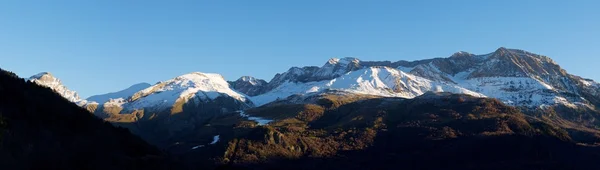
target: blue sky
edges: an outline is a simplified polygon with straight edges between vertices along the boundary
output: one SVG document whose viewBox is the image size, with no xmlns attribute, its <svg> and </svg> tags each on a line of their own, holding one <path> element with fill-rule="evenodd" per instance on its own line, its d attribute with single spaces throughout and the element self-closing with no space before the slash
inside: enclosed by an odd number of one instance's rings
<svg viewBox="0 0 600 170">
<path fill-rule="evenodd" d="M 600 80 L 600 14 L 598 1 L 551 1 L 545 0 L 461 1 L 433 0 L 413 1 L 292 0 L 186 1 L 129 1 L 117 0 L 85 1 L 7 0 L 0 3 L 0 67 L 14 72 L 23 77 L 46 71 L 51 72 L 62 80 L 69 88 L 77 91 L 85 97 L 95 94 L 117 91 L 139 82 L 153 83 L 193 71 L 221 73 L 228 81 L 246 75 L 270 80 L 277 72 L 284 72 L 292 66 L 322 65 L 331 57 L 357 57 L 363 60 L 413 60 L 436 57 L 446 57 L 457 51 L 465 51 L 480 54 L 492 52 L 499 47 L 519 48 L 551 57 L 572 74 Z"/>
</svg>

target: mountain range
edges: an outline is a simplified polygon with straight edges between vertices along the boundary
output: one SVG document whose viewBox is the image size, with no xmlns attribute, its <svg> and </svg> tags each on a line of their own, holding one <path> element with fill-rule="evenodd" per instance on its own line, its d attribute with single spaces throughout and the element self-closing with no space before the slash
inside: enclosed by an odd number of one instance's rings
<svg viewBox="0 0 600 170">
<path fill-rule="evenodd" d="M 563 107 L 594 112 L 600 103 L 600 84 L 592 80 L 569 74 L 549 57 L 520 50 L 502 47 L 489 54 L 477 55 L 466 52 L 458 52 L 447 58 L 438 58 L 415 61 L 362 61 L 356 58 L 332 58 L 322 66 L 292 67 L 288 71 L 277 74 L 269 82 L 246 75 L 234 81 L 227 82 L 221 75 L 196 72 L 180 76 L 152 85 L 141 83 L 118 92 L 93 96 L 85 100 L 79 98 L 76 92 L 68 89 L 49 73 L 42 73 L 32 76 L 29 80 L 51 88 L 69 100 L 89 108 L 94 108 L 93 112 L 104 109 L 117 116 L 138 110 L 144 110 L 177 112 L 183 103 L 194 102 L 210 102 L 218 98 L 230 98 L 234 100 L 231 108 L 222 112 L 228 112 L 258 106 L 297 95 L 309 96 L 331 90 L 336 90 L 359 94 L 367 94 L 385 97 L 413 98 L 430 91 L 466 94 L 473 96 L 495 98 L 509 105 L 531 109 L 543 109 L 557 107 Z M 586 123 L 598 125 L 595 117 Z"/>
<path fill-rule="evenodd" d="M 118 92 L 96 95 L 82 100 L 75 91 L 69 89 L 50 73 L 43 72 L 26 80 L 50 88 L 63 97 L 113 125 L 126 128 L 151 144 L 180 156 L 184 160 L 205 166 L 217 162 L 222 165 L 248 168 L 257 163 L 268 163 L 269 168 L 281 168 L 291 164 L 307 169 L 326 165 L 312 159 L 316 158 L 336 162 L 330 166 L 341 166 L 350 161 L 370 160 L 359 155 L 366 154 L 381 155 L 390 147 L 402 154 L 372 160 L 385 165 L 391 164 L 382 160 L 412 158 L 418 162 L 430 161 L 469 168 L 459 162 L 441 162 L 416 153 L 437 153 L 437 158 L 458 154 L 455 148 L 440 148 L 441 152 L 430 150 L 423 145 L 451 145 L 460 148 L 475 144 L 482 149 L 512 157 L 512 142 L 504 143 L 497 141 L 508 141 L 533 144 L 544 143 L 531 150 L 523 151 L 524 155 L 573 153 L 585 155 L 596 153 L 572 151 L 573 145 L 596 146 L 600 141 L 600 110 L 600 84 L 592 80 L 570 74 L 549 57 L 521 50 L 501 47 L 492 53 L 478 55 L 460 51 L 446 58 L 437 58 L 414 61 L 362 61 L 356 58 L 331 58 L 322 66 L 293 67 L 286 71 L 275 75 L 270 81 L 244 76 L 234 81 L 227 81 L 220 74 L 193 72 L 154 84 L 140 83 Z M 503 167 L 507 168 L 552 167 L 552 162 L 584 162 L 580 167 L 587 167 L 587 159 L 574 161 L 566 157 L 534 156 L 522 159 L 526 161 L 498 158 L 498 162 L 486 159 L 475 167 L 486 169 Z M 390 142 L 398 142 L 415 148 L 390 146 Z M 502 161 L 515 163 L 514 166 L 498 166 Z M 507 153 L 489 148 L 494 146 L 507 149 Z M 290 161 L 285 164 L 280 163 L 282 159 Z M 491 144 L 478 144 L 483 141 Z M 431 165 L 432 169 L 441 168 Z M 540 164 L 528 164 L 532 161 Z"/>
</svg>

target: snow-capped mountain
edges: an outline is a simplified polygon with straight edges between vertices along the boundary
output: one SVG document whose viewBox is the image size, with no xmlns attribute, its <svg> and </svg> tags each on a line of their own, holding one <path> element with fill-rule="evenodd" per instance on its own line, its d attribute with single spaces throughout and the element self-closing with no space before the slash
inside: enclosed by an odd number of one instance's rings
<svg viewBox="0 0 600 170">
<path fill-rule="evenodd" d="M 259 79 L 249 76 L 243 76 L 238 79 L 238 80 L 230 82 L 229 83 L 233 89 L 248 95 L 251 96 L 255 96 L 266 92 L 265 85 L 267 85 L 267 83 L 265 80 Z"/>
<path fill-rule="evenodd" d="M 86 100 L 90 101 L 94 101 L 100 103 L 105 103 L 109 101 L 111 99 L 118 99 L 122 98 L 125 99 L 140 91 L 149 87 L 153 85 L 146 83 L 140 83 L 131 86 L 128 88 L 117 92 L 107 93 L 108 94 L 95 95 L 87 98 Z"/>
<path fill-rule="evenodd" d="M 506 103 L 518 106 L 528 106 L 533 107 L 543 105 L 550 105 L 561 104 L 573 107 L 577 105 L 583 106 L 590 105 L 589 101 L 579 95 L 580 87 L 577 86 L 578 78 L 569 74 L 550 58 L 521 50 L 500 48 L 493 53 L 482 55 L 475 55 L 463 52 L 455 54 L 448 58 L 435 59 L 428 62 L 414 65 L 402 64 L 399 68 L 408 71 L 412 74 L 440 82 L 446 82 L 456 84 L 460 86 L 483 94 L 487 96 L 500 99 Z"/>
<path fill-rule="evenodd" d="M 194 72 L 180 76 L 166 81 L 160 82 L 152 86 L 137 92 L 127 99 L 124 107 L 131 110 L 149 108 L 162 109 L 170 107 L 179 102 L 185 103 L 190 100 L 201 101 L 209 101 L 214 100 L 219 97 L 228 97 L 234 99 L 247 107 L 252 107 L 253 105 L 246 95 L 231 89 L 228 82 L 219 74 Z"/>
<path fill-rule="evenodd" d="M 600 104 L 600 85 L 594 81 L 569 74 L 556 63 L 548 57 L 521 50 L 502 48 L 488 54 L 478 55 L 465 52 L 458 52 L 447 58 L 438 58 L 414 61 L 362 61 L 356 58 L 332 58 L 322 66 L 293 67 L 285 72 L 276 74 L 270 82 L 248 76 L 242 77 L 235 81 L 227 82 L 219 74 L 191 73 L 147 87 L 147 84 L 137 85 L 119 92 L 90 97 L 89 100 L 99 102 L 101 106 L 117 107 L 125 111 L 144 109 L 151 109 L 159 110 L 173 107 L 189 101 L 200 102 L 210 101 L 220 96 L 231 98 L 247 107 L 264 104 L 293 95 L 302 95 L 332 90 L 391 97 L 413 98 L 429 91 L 461 93 L 482 97 L 496 98 L 510 105 L 530 107 L 561 105 L 573 108 L 584 108 L 593 109 Z M 70 100 L 75 102 L 86 101 L 79 99 L 75 92 L 67 89 L 55 78 L 48 74 L 38 74 L 29 80 L 50 87 Z"/>
<path fill-rule="evenodd" d="M 329 90 L 336 90 L 354 93 L 375 95 L 379 96 L 411 98 L 418 96 L 430 91 L 439 92 L 448 92 L 468 94 L 479 97 L 484 97 L 486 96 L 455 85 L 442 82 L 437 82 L 409 74 L 405 73 L 400 70 L 388 67 L 381 66 L 379 67 L 371 67 L 349 72 L 338 77 L 328 80 L 309 82 L 304 83 L 300 82 L 286 82 L 274 89 L 264 94 L 252 98 L 257 105 L 262 105 L 278 99 L 282 99 L 295 94 L 304 94 L 317 93 Z"/>
<path fill-rule="evenodd" d="M 126 96 L 122 93 L 113 97 L 100 96 L 95 98 L 104 99 L 109 98 L 103 102 L 99 102 L 100 106 L 96 114 L 104 115 L 100 117 L 117 117 L 126 115 L 137 110 L 144 110 L 156 113 L 169 112 L 167 113 L 181 112 L 184 105 L 193 102 L 197 105 L 201 103 L 209 103 L 214 102 L 220 98 L 224 98 L 233 100 L 233 106 L 223 107 L 233 111 L 255 106 L 245 94 L 236 91 L 231 89 L 227 81 L 219 74 L 194 72 L 188 74 L 182 75 L 169 80 L 163 81 L 135 92 L 132 91 L 139 85 L 135 85 L 129 90 L 123 90 L 130 95 Z"/>
<path fill-rule="evenodd" d="M 580 123 L 589 126 L 598 126 L 600 118 L 596 107 L 600 105 L 600 84 L 592 80 L 569 74 L 550 58 L 521 50 L 500 48 L 491 53 L 479 55 L 459 51 L 447 58 L 438 58 L 415 61 L 362 61 L 356 58 L 332 58 L 322 66 L 292 67 L 288 71 L 276 74 L 270 82 L 247 76 L 228 82 L 219 74 L 195 72 L 183 75 L 151 85 L 139 84 L 118 92 L 90 97 L 88 102 L 79 98 L 75 92 L 67 89 L 59 80 L 48 73 L 36 75 L 28 80 L 51 88 L 71 101 L 79 104 L 105 120 L 127 128 L 147 140 L 159 145 L 167 145 L 161 139 L 178 136 L 194 136 L 199 127 L 208 126 L 211 119 L 220 116 L 229 116 L 241 113 L 246 109 L 267 104 L 276 101 L 284 103 L 289 101 L 298 104 L 311 100 L 316 96 L 325 94 L 349 97 L 356 96 L 414 98 L 430 92 L 445 92 L 466 94 L 477 97 L 495 98 L 506 104 L 522 107 L 524 111 L 536 112 L 541 110 L 548 117 Z"/>
<path fill-rule="evenodd" d="M 101 103 L 94 112 L 95 115 L 108 121 L 130 129 L 134 133 L 141 136 L 148 141 L 158 146 L 167 145 L 163 140 L 175 136 L 189 134 L 194 134 L 194 129 L 198 127 L 202 127 L 206 121 L 213 117 L 228 113 L 237 113 L 236 111 L 248 109 L 254 106 L 248 96 L 244 94 L 232 89 L 227 81 L 220 74 L 194 72 L 179 76 L 169 80 L 159 82 L 156 84 L 138 91 L 127 97 L 113 98 L 104 103 Z"/>
<path fill-rule="evenodd" d="M 61 82 L 58 78 L 54 77 L 51 73 L 47 72 L 43 72 L 32 76 L 28 79 L 28 81 L 33 82 L 39 85 L 47 87 L 51 89 L 62 96 L 66 99 L 72 102 L 77 103 L 79 103 L 86 102 L 80 98 L 77 92 L 70 90 L 64 85 Z"/>
<path fill-rule="evenodd" d="M 276 75 L 266 87 L 269 92 L 253 97 L 256 104 L 263 104 L 295 94 L 307 94 L 329 89 L 347 91 L 377 95 L 411 98 L 429 91 L 444 91 L 497 98 L 506 103 L 516 106 L 536 107 L 546 105 L 562 105 L 570 107 L 593 107 L 592 98 L 597 98 L 598 90 L 598 84 L 593 81 L 575 76 L 569 74 L 550 58 L 521 50 L 502 48 L 490 54 L 477 55 L 466 52 L 458 52 L 447 58 L 438 58 L 408 62 L 404 61 L 391 62 L 387 61 L 361 61 L 355 58 L 331 59 L 322 67 L 294 67 L 286 72 Z M 587 93 L 589 97 L 582 97 Z"/>
<path fill-rule="evenodd" d="M 275 76 L 268 84 L 265 91 L 269 91 L 287 82 L 300 82 L 302 83 L 329 80 L 340 76 L 351 71 L 354 71 L 362 68 L 360 64 L 360 60 L 353 58 L 348 57 L 343 59 L 333 58 L 331 59 L 321 67 L 312 66 L 299 68 L 300 67 L 292 67 L 286 72 L 280 74 L 276 74 Z"/>
</svg>

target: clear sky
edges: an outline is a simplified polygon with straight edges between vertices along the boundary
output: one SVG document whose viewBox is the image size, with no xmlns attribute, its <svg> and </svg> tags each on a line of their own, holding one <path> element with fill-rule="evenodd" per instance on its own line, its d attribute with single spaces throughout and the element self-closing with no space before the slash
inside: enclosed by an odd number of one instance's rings
<svg viewBox="0 0 600 170">
<path fill-rule="evenodd" d="M 24 78 L 45 71 L 51 72 L 62 80 L 70 89 L 78 91 L 83 97 L 121 90 L 133 84 L 143 82 L 154 83 L 194 71 L 219 73 L 229 80 L 234 80 L 243 75 L 249 75 L 269 80 L 278 72 L 284 72 L 292 66 L 322 65 L 331 57 L 357 57 L 363 60 L 412 60 L 436 57 L 447 57 L 458 51 L 466 51 L 477 54 L 489 53 L 502 46 L 521 49 L 549 56 L 571 73 L 600 81 L 600 3 L 596 0 L 581 1 L 523 0 L 452 0 L 408 0 L 404 1 L 348 0 L 216 0 L 212 1 L 196 0 L 153 1 L 149 0 L 52 0 L 7 0 L 0 2 L 0 68 L 15 72 Z"/>
</svg>

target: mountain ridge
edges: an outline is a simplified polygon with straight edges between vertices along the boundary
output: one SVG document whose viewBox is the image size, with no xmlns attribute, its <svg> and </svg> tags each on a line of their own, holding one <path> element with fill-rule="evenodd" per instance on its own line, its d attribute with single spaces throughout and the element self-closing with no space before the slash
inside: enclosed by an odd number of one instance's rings
<svg viewBox="0 0 600 170">
<path fill-rule="evenodd" d="M 230 89 L 228 96 L 233 96 L 250 107 L 258 106 L 293 96 L 312 96 L 311 93 L 318 93 L 330 90 L 339 90 L 349 92 L 374 95 L 384 97 L 396 97 L 413 98 L 429 91 L 440 92 L 451 92 L 496 98 L 509 105 L 533 109 L 563 106 L 575 109 L 583 109 L 592 112 L 596 112 L 596 107 L 600 105 L 600 85 L 594 81 L 570 74 L 549 57 L 517 49 L 512 49 L 501 47 L 493 52 L 479 55 L 461 51 L 457 52 L 446 58 L 438 58 L 410 61 L 364 61 L 350 57 L 329 59 L 320 67 L 315 66 L 293 67 L 284 72 L 276 74 L 269 82 L 249 76 L 244 76 L 234 81 L 225 81 L 221 75 L 214 75 L 220 82 L 217 89 Z M 179 97 L 173 98 L 164 92 L 165 82 L 160 82 L 151 88 L 139 91 L 130 96 L 97 103 L 100 108 L 104 105 L 114 106 L 130 111 L 160 105 L 160 109 L 173 107 Z M 138 100 L 154 93 L 152 101 Z M 182 97 L 184 102 L 193 98 Z M 187 89 L 186 85 L 182 85 L 180 89 Z M 199 96 L 210 96 L 205 93 Z M 196 93 L 190 93 L 192 97 Z M 163 101 L 169 101 L 166 105 Z"/>
</svg>

